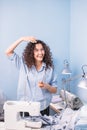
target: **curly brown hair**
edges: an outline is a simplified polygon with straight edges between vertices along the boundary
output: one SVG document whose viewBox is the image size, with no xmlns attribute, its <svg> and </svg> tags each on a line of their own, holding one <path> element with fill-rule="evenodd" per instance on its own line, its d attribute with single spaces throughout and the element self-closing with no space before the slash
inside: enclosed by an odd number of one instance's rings
<svg viewBox="0 0 87 130">
<path fill-rule="evenodd" d="M 34 66 L 35 64 L 34 53 L 34 49 L 36 45 L 37 44 L 41 44 L 43 46 L 45 53 L 43 60 L 43 61 L 46 65 L 46 69 L 50 67 L 54 68 L 53 67 L 53 61 L 52 54 L 48 45 L 45 44 L 47 43 L 42 42 L 44 41 L 39 40 L 38 39 L 36 43 L 29 42 L 24 50 L 23 55 L 23 57 L 24 61 L 28 68 L 31 68 L 33 64 Z"/>
</svg>

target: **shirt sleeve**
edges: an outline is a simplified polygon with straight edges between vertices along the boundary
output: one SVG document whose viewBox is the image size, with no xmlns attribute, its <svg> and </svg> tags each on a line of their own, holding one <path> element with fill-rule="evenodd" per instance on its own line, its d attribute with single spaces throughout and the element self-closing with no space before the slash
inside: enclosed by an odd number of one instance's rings
<svg viewBox="0 0 87 130">
<path fill-rule="evenodd" d="M 58 82 L 56 73 L 53 71 L 52 73 L 52 77 L 51 84 L 53 87 L 58 87 Z"/>
<path fill-rule="evenodd" d="M 23 58 L 19 57 L 19 55 L 14 52 L 11 56 L 8 56 L 8 59 L 15 65 L 17 69 L 19 69 L 21 64 L 21 59 Z"/>
</svg>

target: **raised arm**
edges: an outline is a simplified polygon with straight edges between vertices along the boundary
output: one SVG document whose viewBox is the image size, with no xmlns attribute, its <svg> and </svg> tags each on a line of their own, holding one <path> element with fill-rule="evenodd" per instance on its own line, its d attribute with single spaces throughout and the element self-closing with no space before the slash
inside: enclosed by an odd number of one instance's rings
<svg viewBox="0 0 87 130">
<path fill-rule="evenodd" d="M 22 37 L 16 41 L 11 45 L 9 46 L 5 52 L 7 56 L 13 55 L 12 54 L 17 46 L 22 42 L 24 41 L 28 42 L 32 41 L 30 42 L 35 43 L 36 42 L 36 38 L 32 36 L 25 36 L 27 37 Z"/>
</svg>

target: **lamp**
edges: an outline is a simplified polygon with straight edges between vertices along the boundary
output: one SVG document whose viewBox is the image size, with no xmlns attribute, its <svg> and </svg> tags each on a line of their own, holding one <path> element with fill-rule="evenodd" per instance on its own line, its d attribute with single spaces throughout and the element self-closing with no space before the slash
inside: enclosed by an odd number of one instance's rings
<svg viewBox="0 0 87 130">
<path fill-rule="evenodd" d="M 70 68 L 69 63 L 67 59 L 65 59 L 64 62 L 64 67 L 62 71 L 62 74 L 68 77 L 69 79 L 72 72 Z M 68 89 L 67 87 L 68 91 L 70 91 L 70 82 L 68 85 Z M 66 80 L 65 78 L 61 79 L 64 80 L 61 82 L 65 82 L 63 81 Z M 65 87 L 64 88 L 65 90 Z"/>
<path fill-rule="evenodd" d="M 78 85 L 78 87 L 85 88 L 86 87 L 87 89 L 87 75 L 84 70 L 84 67 L 87 67 L 87 65 L 83 65 L 82 67 L 82 71 L 83 73 L 82 78 Z"/>
<path fill-rule="evenodd" d="M 66 106 L 65 107 L 69 106 L 68 105 L 67 101 L 67 97 L 65 87 L 66 83 L 74 80 L 80 78 L 82 78 L 78 85 L 78 87 L 85 88 L 87 88 L 87 74 L 84 70 L 84 67 L 87 67 L 87 65 L 83 65 L 82 68 L 82 72 L 84 72 L 80 75 L 77 75 L 73 77 L 71 77 L 67 79 L 64 79 L 63 77 L 62 82 L 64 91 L 64 95 Z"/>
<path fill-rule="evenodd" d="M 65 58 L 64 63 L 64 68 L 62 72 L 62 74 L 63 74 L 67 75 L 72 73 L 69 67 L 69 63 Z"/>
<path fill-rule="evenodd" d="M 66 58 L 64 61 L 64 69 L 63 67 L 62 73 L 63 75 L 67 75 L 70 76 L 71 72 L 72 73 L 70 69 L 68 60 Z M 67 103 L 66 90 L 65 85 L 67 82 L 68 81 L 64 78 L 62 78 L 62 82 L 64 93 L 64 98 L 66 105 L 65 103 L 66 106 L 64 107 L 67 107 Z M 70 86 L 69 84 L 68 89 L 70 92 Z M 69 78 L 70 78 L 71 77 L 69 77 Z"/>
</svg>

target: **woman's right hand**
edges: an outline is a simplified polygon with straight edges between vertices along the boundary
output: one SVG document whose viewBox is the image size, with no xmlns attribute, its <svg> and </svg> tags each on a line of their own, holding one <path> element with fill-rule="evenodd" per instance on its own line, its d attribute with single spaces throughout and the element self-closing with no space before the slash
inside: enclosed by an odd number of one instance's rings
<svg viewBox="0 0 87 130">
<path fill-rule="evenodd" d="M 44 87 L 44 84 L 41 80 L 38 84 L 38 85 L 40 88 Z"/>
<path fill-rule="evenodd" d="M 35 37 L 31 36 L 26 36 L 21 38 L 23 39 L 21 40 L 28 42 L 36 43 L 37 42 Z"/>
<path fill-rule="evenodd" d="M 24 36 L 26 37 L 22 37 L 16 41 L 10 46 L 9 46 L 5 52 L 7 56 L 13 55 L 11 54 L 13 53 L 15 48 L 23 41 L 35 43 L 37 42 L 36 38 L 32 36 Z"/>
</svg>

